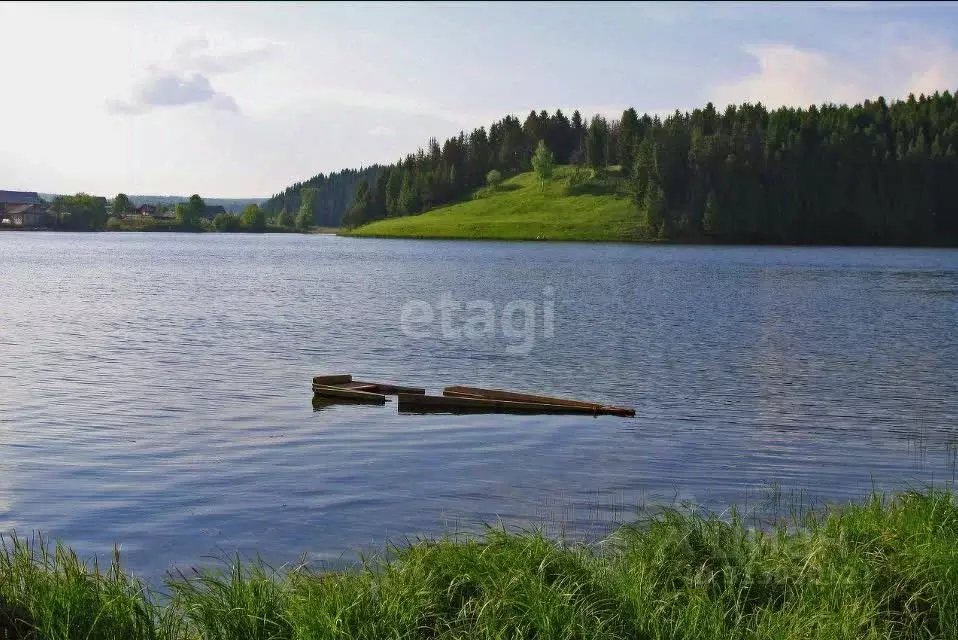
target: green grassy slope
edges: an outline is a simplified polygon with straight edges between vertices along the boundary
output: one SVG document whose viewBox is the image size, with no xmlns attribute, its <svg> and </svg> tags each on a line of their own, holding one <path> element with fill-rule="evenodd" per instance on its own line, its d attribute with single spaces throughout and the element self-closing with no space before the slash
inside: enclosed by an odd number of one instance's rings
<svg viewBox="0 0 958 640">
<path fill-rule="evenodd" d="M 639 214 L 627 194 L 625 181 L 613 170 L 605 178 L 593 179 L 570 194 L 568 187 L 574 167 L 556 167 L 554 179 L 542 189 L 533 173 L 524 173 L 504 182 L 497 191 L 479 190 L 472 200 L 435 209 L 423 214 L 382 220 L 358 228 L 344 235 L 371 237 L 532 240 L 626 241 L 635 239 Z"/>
</svg>

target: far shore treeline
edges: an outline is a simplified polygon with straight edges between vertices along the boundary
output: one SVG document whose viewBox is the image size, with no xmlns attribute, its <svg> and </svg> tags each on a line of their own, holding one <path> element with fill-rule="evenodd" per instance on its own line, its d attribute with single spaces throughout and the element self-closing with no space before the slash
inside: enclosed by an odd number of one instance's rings
<svg viewBox="0 0 958 640">
<path fill-rule="evenodd" d="M 631 213 L 624 239 L 646 241 L 795 244 L 958 246 L 958 102 L 947 90 L 889 103 L 882 97 L 855 105 L 828 105 L 769 110 L 760 103 L 732 105 L 719 112 L 711 103 L 687 113 L 677 111 L 663 119 L 628 108 L 618 119 L 532 110 L 523 122 L 512 115 L 441 143 L 435 138 L 397 163 L 316 175 L 234 215 L 218 207 L 210 207 L 196 194 L 171 209 L 169 203 L 157 203 L 157 216 L 136 216 L 133 198 L 119 193 L 112 201 L 84 194 L 55 197 L 49 211 L 55 218 L 54 228 L 78 230 L 207 231 L 306 231 L 316 226 L 356 228 L 383 219 L 414 215 L 470 199 L 480 188 L 535 169 L 541 185 L 549 181 L 534 158 L 551 158 L 548 164 L 571 165 L 588 170 L 555 173 L 597 183 L 594 191 L 614 176 L 618 195 Z M 590 184 L 576 184 L 576 193 L 590 193 Z M 565 209 L 556 205 L 556 217 Z"/>
<path fill-rule="evenodd" d="M 569 117 L 562 113 L 530 112 L 523 122 L 512 116 L 441 143 L 437 139 L 393 165 L 366 170 L 342 223 L 352 228 L 384 218 L 413 215 L 465 199 L 486 182 L 488 174 L 506 178 L 532 169 L 534 153 L 541 140 L 559 164 L 585 165 L 600 177 L 606 168 L 618 164 L 616 174 L 626 178 L 635 216 L 633 238 L 643 240 L 781 244 L 958 245 L 958 103 L 949 91 L 889 103 L 882 97 L 853 106 L 828 105 L 770 110 L 759 104 L 743 104 L 718 111 L 711 103 L 688 114 L 677 111 L 664 119 L 628 109 L 615 121 L 597 115 L 586 121 L 577 110 Z M 289 201 L 301 186 L 295 185 L 282 196 Z M 362 174 L 349 174 L 350 182 Z"/>
<path fill-rule="evenodd" d="M 49 228 L 72 231 L 207 231 L 261 233 L 266 232 L 307 232 L 315 227 L 311 201 L 306 203 L 302 210 L 292 214 L 282 211 L 273 216 L 267 216 L 266 211 L 255 203 L 247 204 L 239 215 L 229 213 L 224 206 L 209 206 L 200 195 L 194 194 L 185 201 L 171 206 L 164 202 L 154 205 L 152 213 L 146 216 L 134 203 L 134 198 L 121 193 L 111 200 L 83 193 L 54 196 L 48 210 L 51 219 Z"/>
</svg>

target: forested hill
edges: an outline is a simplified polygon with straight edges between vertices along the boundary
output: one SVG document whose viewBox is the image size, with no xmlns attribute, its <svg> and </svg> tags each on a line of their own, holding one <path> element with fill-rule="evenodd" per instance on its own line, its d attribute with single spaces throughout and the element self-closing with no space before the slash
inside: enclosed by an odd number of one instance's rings
<svg viewBox="0 0 958 640">
<path fill-rule="evenodd" d="M 529 170 L 534 148 L 543 139 L 559 164 L 586 164 L 600 173 L 609 165 L 622 165 L 635 211 L 635 239 L 710 240 L 719 242 L 831 244 L 958 245 L 958 104 L 950 91 L 889 103 L 883 98 L 853 106 L 829 105 L 769 110 L 760 104 L 744 104 L 717 111 L 711 103 L 690 113 L 676 112 L 663 120 L 628 109 L 615 121 L 596 116 L 587 121 L 578 114 L 531 112 L 523 122 L 511 116 L 440 144 L 433 138 L 424 149 L 383 170 L 360 189 L 345 220 L 351 227 L 386 217 L 414 214 L 463 198 L 483 184 L 488 171 L 496 169 L 506 176 Z"/>
<path fill-rule="evenodd" d="M 329 174 L 319 174 L 303 182 L 296 183 L 288 187 L 283 192 L 273 196 L 260 206 L 269 218 L 275 216 L 285 209 L 290 215 L 295 216 L 301 208 L 303 189 L 316 189 L 312 212 L 315 225 L 321 226 L 339 226 L 346 209 L 355 196 L 359 184 L 364 181 L 375 182 L 383 169 L 379 164 L 357 170 L 349 169 Z"/>
</svg>

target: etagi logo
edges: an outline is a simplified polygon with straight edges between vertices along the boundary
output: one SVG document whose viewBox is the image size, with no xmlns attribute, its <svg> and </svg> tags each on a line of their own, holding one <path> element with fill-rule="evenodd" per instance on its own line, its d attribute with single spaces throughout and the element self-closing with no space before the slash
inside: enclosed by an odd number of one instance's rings
<svg viewBox="0 0 958 640">
<path fill-rule="evenodd" d="M 445 340 L 483 340 L 496 336 L 499 331 L 505 339 L 519 342 L 505 346 L 506 353 L 526 355 L 534 348 L 537 337 L 537 321 L 539 305 L 535 300 L 521 299 L 509 301 L 498 312 L 495 304 L 488 300 L 477 300 L 463 301 L 454 299 L 450 292 L 442 292 L 436 305 L 424 300 L 411 300 L 404 304 L 401 311 L 401 329 L 406 336 L 420 339 L 438 336 Z M 553 339 L 555 331 L 554 287 L 545 287 L 542 292 L 541 309 L 541 338 Z"/>
</svg>

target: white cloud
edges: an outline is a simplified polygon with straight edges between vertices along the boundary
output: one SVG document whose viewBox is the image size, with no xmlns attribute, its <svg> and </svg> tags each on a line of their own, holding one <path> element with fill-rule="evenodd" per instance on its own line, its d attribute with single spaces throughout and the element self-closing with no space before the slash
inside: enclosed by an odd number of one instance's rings
<svg viewBox="0 0 958 640">
<path fill-rule="evenodd" d="M 861 84 L 861 75 L 821 52 L 801 50 L 790 45 L 777 44 L 748 46 L 744 50 L 756 59 L 759 65 L 758 72 L 736 81 L 721 85 L 713 91 L 713 102 L 721 105 L 745 102 L 759 102 L 774 107 L 782 105 L 806 105 L 825 102 L 854 102 L 861 99 L 866 90 Z"/>
<path fill-rule="evenodd" d="M 739 79 L 713 87 L 710 99 L 718 105 L 746 102 L 760 102 L 771 107 L 829 103 L 855 103 L 882 95 L 890 99 L 903 98 L 909 93 L 933 93 L 937 90 L 953 90 L 958 84 L 958 51 L 939 41 L 922 37 L 921 42 L 911 39 L 885 46 L 882 50 L 872 47 L 861 50 L 870 53 L 865 61 L 848 56 L 798 48 L 787 44 L 750 45 L 743 49 L 758 62 L 758 71 Z"/>
<path fill-rule="evenodd" d="M 154 108 L 208 103 L 215 108 L 238 113 L 238 105 L 233 97 L 214 90 L 208 78 L 201 73 L 187 73 L 180 76 L 175 74 L 159 72 L 153 74 L 150 78 L 135 89 L 133 99 L 129 101 L 108 100 L 107 107 L 111 113 L 135 115 L 148 112 Z"/>
<path fill-rule="evenodd" d="M 205 104 L 219 110 L 238 113 L 239 107 L 235 98 L 227 93 L 214 89 L 209 76 L 238 72 L 269 57 L 277 46 L 263 39 L 234 42 L 222 38 L 213 43 L 205 34 L 195 34 L 182 40 L 168 60 L 148 66 L 144 77 L 134 86 L 132 98 L 128 100 L 107 100 L 107 108 L 110 113 L 134 115 L 146 113 L 156 108 L 173 107 L 198 104 Z"/>
</svg>

